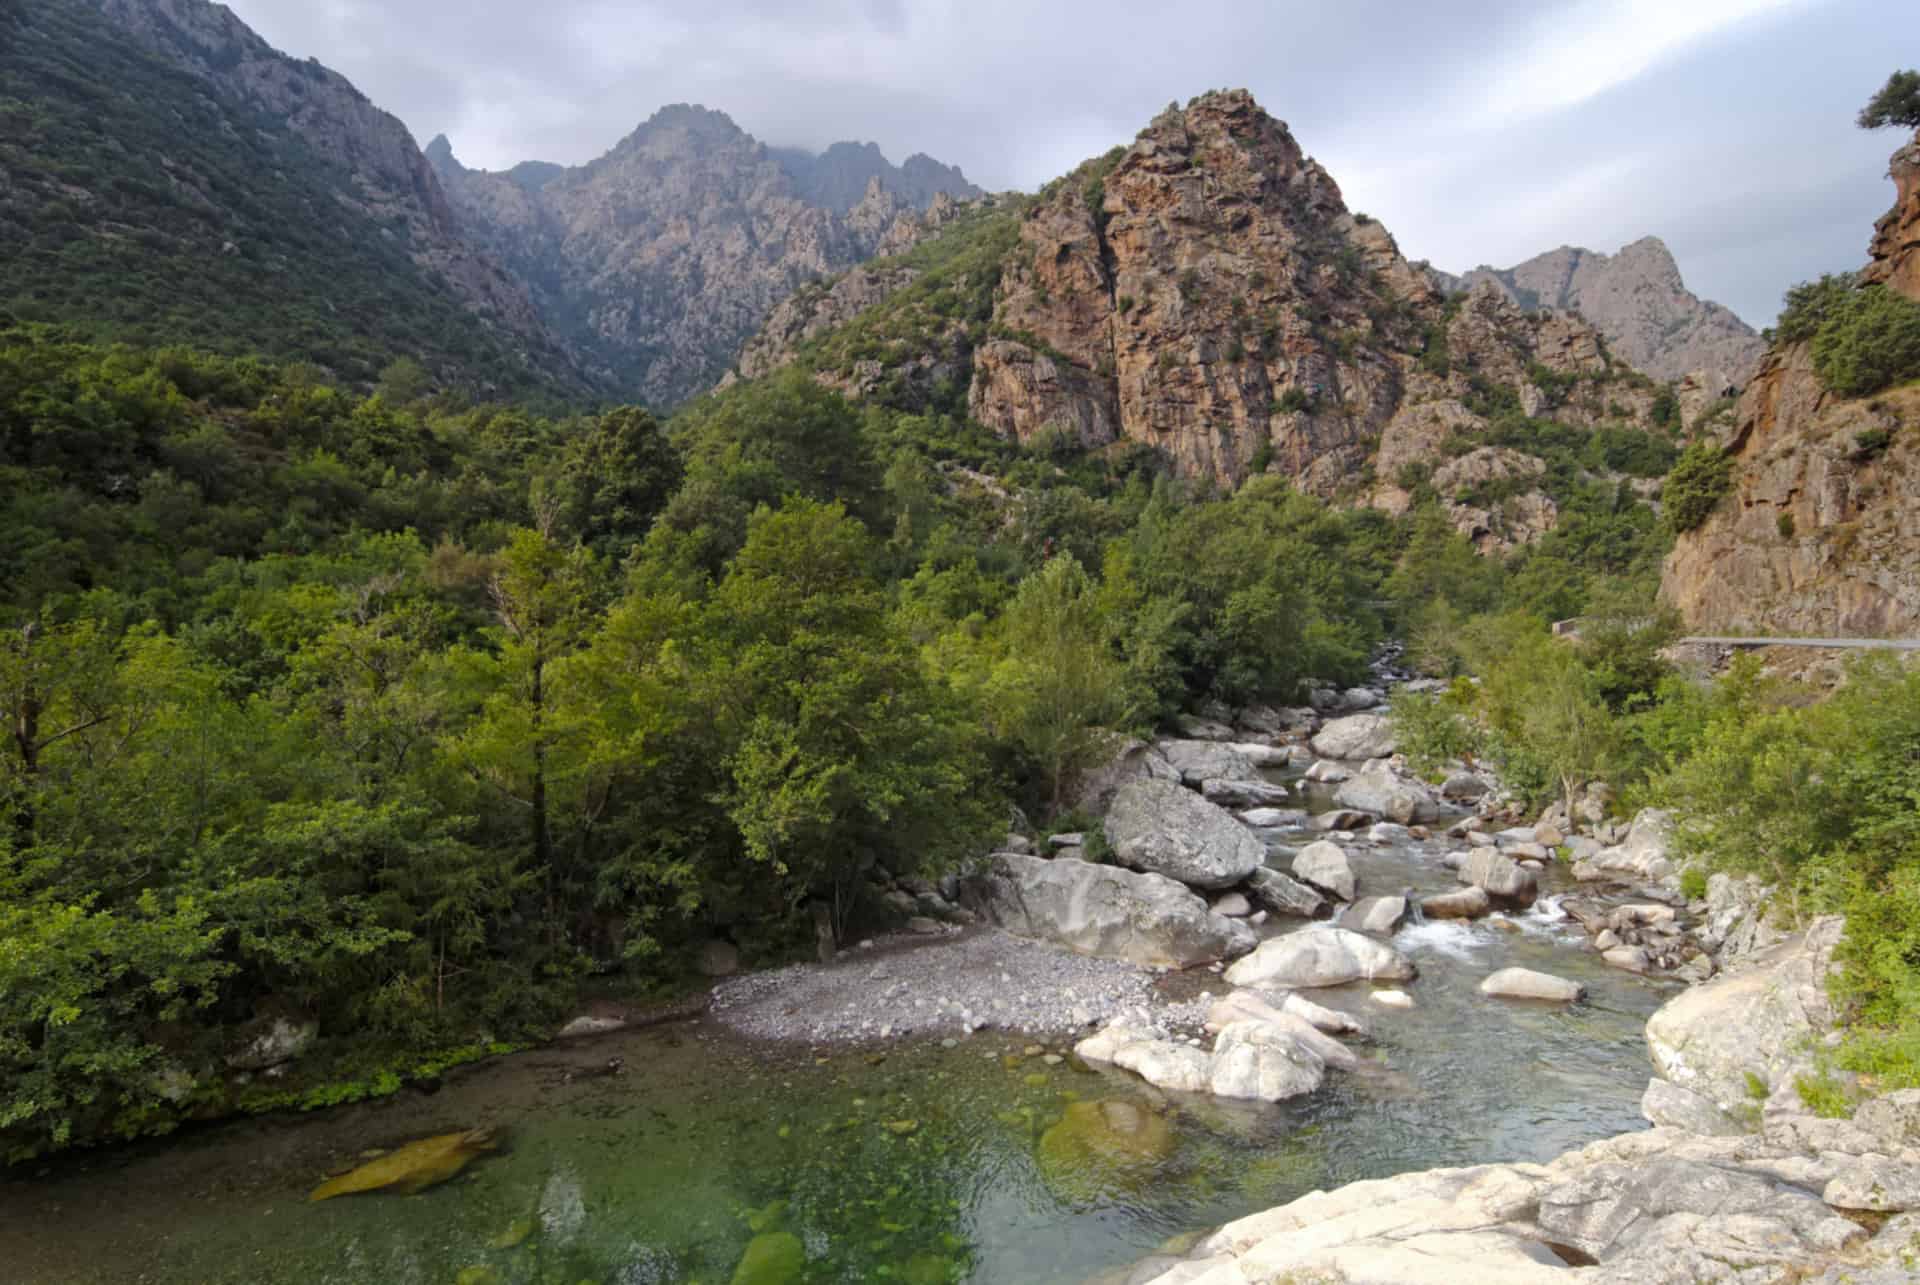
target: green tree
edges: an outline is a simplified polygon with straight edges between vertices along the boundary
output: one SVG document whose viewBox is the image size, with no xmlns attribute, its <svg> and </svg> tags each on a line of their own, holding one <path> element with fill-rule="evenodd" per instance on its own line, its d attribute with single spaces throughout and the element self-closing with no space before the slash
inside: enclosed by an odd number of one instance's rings
<svg viewBox="0 0 1920 1285">
<path fill-rule="evenodd" d="M 1856 122 L 1861 129 L 1876 129 L 1885 127 L 1920 128 L 1920 71 L 1903 70 L 1892 73 L 1888 80 L 1859 112 Z"/>
</svg>

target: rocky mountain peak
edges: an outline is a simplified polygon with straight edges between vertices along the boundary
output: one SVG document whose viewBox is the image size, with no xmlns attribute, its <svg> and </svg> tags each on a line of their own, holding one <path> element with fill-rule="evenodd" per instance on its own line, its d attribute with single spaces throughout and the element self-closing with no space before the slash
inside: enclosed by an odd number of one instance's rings
<svg viewBox="0 0 1920 1285">
<path fill-rule="evenodd" d="M 1527 310 L 1576 310 L 1600 330 L 1613 350 L 1636 368 L 1660 378 L 1677 379 L 1693 374 L 1700 386 L 1744 385 L 1766 348 L 1756 331 L 1723 306 L 1699 298 L 1686 288 L 1676 259 L 1661 238 L 1647 235 L 1609 255 L 1566 245 L 1504 270 L 1483 265 L 1457 278 L 1435 272 L 1436 283 L 1446 290 L 1464 289 L 1483 281 L 1497 286 Z"/>
</svg>

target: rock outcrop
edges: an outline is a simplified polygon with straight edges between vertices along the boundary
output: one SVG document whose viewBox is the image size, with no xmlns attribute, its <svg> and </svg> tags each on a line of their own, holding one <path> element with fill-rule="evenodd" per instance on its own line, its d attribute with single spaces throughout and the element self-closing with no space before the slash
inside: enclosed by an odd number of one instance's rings
<svg viewBox="0 0 1920 1285">
<path fill-rule="evenodd" d="M 951 305 L 974 295 L 947 282 L 948 308 L 915 307 L 842 350 L 832 361 L 806 349 L 835 325 L 858 332 L 854 301 L 927 289 L 912 271 L 856 273 L 819 291 L 750 345 L 740 367 L 744 375 L 803 359 L 824 383 L 905 406 L 927 403 L 936 384 L 965 389 L 969 414 L 1007 437 L 1104 450 L 1154 452 L 1178 475 L 1232 485 L 1266 471 L 1326 497 L 1345 491 L 1371 465 L 1376 505 L 1403 509 L 1413 497 L 1397 483 L 1404 464 L 1433 464 L 1444 439 L 1485 429 L 1501 413 L 1547 414 L 1573 424 L 1650 423 L 1655 390 L 1609 357 L 1598 331 L 1571 313 L 1528 314 L 1491 283 L 1450 304 L 1377 221 L 1347 210 L 1335 180 L 1243 91 L 1210 93 L 1161 114 L 1129 145 L 1081 167 L 1028 201 L 997 258 L 985 324 Z M 1551 528 L 1558 515 L 1531 491 L 1467 519 L 1494 540 L 1519 543 Z"/>
<path fill-rule="evenodd" d="M 1612 256 L 1566 245 L 1504 270 L 1481 266 L 1455 278 L 1436 273 L 1437 282 L 1449 290 L 1465 290 L 1483 282 L 1492 284 L 1527 310 L 1563 310 L 1577 312 L 1600 331 L 1611 350 L 1636 368 L 1660 379 L 1679 380 L 1695 372 L 1706 372 L 1709 380 L 1724 386 L 1745 384 L 1767 349 L 1761 336 L 1725 306 L 1701 299 L 1686 288 L 1669 248 L 1657 237 L 1648 236 L 1625 246 Z"/>
<path fill-rule="evenodd" d="M 1080 953 L 1124 960 L 1147 966 L 1185 966 L 1235 957 L 1253 948 L 1253 933 L 1244 923 L 1212 913 L 1203 899 L 1175 880 L 1062 857 L 1050 859 L 1005 852 L 991 856 L 984 871 L 961 882 L 962 905 L 1009 932 L 1058 943 Z"/>
<path fill-rule="evenodd" d="M 1706 1099 L 1722 1113 L 1734 1114 L 1777 1096 L 1794 1094 L 1796 1078 L 1813 1070 L 1813 1044 L 1833 1026 L 1835 1014 L 1825 988 L 1844 921 L 1830 916 L 1816 921 L 1803 933 L 1746 959 L 1741 967 L 1683 993 L 1657 1011 L 1647 1022 L 1646 1037 L 1653 1062 L 1663 1078 Z"/>
<path fill-rule="evenodd" d="M 1920 467 L 1920 388 L 1909 386 L 1858 400 L 1829 393 L 1814 370 L 1809 342 L 1776 345 L 1740 399 L 1722 444 L 1731 462 L 1732 491 L 1700 527 L 1680 537 L 1664 567 L 1662 593 L 1699 632 L 1840 636 L 1909 636 L 1920 629 L 1920 510 L 1911 501 L 1909 480 Z M 1879 221 L 1863 277 L 1920 300 L 1920 143 L 1920 137 L 1895 153 L 1890 168 L 1899 192 L 1895 207 Z"/>
</svg>

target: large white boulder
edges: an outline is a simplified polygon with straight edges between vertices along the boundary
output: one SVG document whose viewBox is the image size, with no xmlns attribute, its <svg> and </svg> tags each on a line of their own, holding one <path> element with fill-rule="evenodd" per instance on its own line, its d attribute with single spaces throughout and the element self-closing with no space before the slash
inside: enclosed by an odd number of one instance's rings
<svg viewBox="0 0 1920 1285">
<path fill-rule="evenodd" d="M 1190 739 L 1167 739 L 1155 743 L 1157 752 L 1185 782 L 1197 788 L 1207 779 L 1254 781 L 1263 779 L 1254 764 L 1241 752 L 1228 743 Z"/>
<path fill-rule="evenodd" d="M 1399 778 L 1384 766 L 1373 766 L 1340 784 L 1335 794 L 1335 801 L 1342 806 L 1372 813 L 1402 825 L 1410 825 L 1435 820 L 1440 816 L 1440 808 L 1423 789 Z"/>
<path fill-rule="evenodd" d="M 1180 772 L 1156 748 L 1142 741 L 1116 736 L 1110 739 L 1106 759 L 1079 776 L 1072 789 L 1068 803 L 1075 809 L 1095 816 L 1104 815 L 1118 790 L 1129 781 L 1145 779 L 1180 781 Z"/>
<path fill-rule="evenodd" d="M 1361 980 L 1408 980 L 1418 975 L 1412 960 L 1392 947 L 1360 933 L 1336 927 L 1313 927 L 1266 941 L 1226 970 L 1225 978 L 1231 985 L 1276 988 L 1307 988 L 1333 986 Z"/>
<path fill-rule="evenodd" d="M 1133 869 L 1160 874 L 1197 888 L 1218 889 L 1236 884 L 1265 863 L 1266 847 L 1226 810 L 1171 782 L 1143 780 L 1128 783 L 1117 792 L 1103 824 L 1108 844 L 1119 861 Z"/>
<path fill-rule="evenodd" d="M 1252 948 L 1255 935 L 1244 923 L 1212 913 L 1202 898 L 1175 880 L 1064 857 L 1049 859 L 1014 853 L 995 853 L 984 871 L 961 881 L 963 904 L 995 925 L 1015 934 L 1056 942 L 1082 954 L 1127 960 L 1141 965 L 1181 967 L 1231 958 Z"/>
<path fill-rule="evenodd" d="M 1684 991 L 1652 1014 L 1644 1031 L 1654 1066 L 1662 1077 L 1710 1101 L 1719 1110 L 1737 1115 L 1752 1108 L 1755 1085 L 1772 1095 L 1792 1090 L 1796 1078 L 1813 1070 L 1813 1049 L 1836 1019 L 1825 985 L 1845 921 L 1831 916 L 1815 920 L 1806 931 L 1749 958 L 1744 966 Z"/>
<path fill-rule="evenodd" d="M 1576 878 L 1583 881 L 1609 880 L 1619 882 L 1661 883 L 1677 876 L 1677 865 L 1672 855 L 1674 828 L 1671 812 L 1648 808 L 1635 817 L 1624 840 L 1575 863 L 1573 871 Z"/>
<path fill-rule="evenodd" d="M 1389 716 L 1377 714 L 1357 714 L 1327 722 L 1309 742 L 1314 752 L 1322 758 L 1354 761 L 1388 757 L 1395 752 L 1397 741 L 1394 728 Z"/>
</svg>

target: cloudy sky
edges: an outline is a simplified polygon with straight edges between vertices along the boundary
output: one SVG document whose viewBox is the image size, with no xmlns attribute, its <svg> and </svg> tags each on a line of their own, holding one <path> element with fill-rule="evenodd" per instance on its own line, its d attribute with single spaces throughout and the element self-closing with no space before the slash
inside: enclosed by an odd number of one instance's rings
<svg viewBox="0 0 1920 1285">
<path fill-rule="evenodd" d="M 445 131 L 465 164 L 498 169 L 528 158 L 578 164 L 602 153 L 662 104 L 691 101 L 723 110 L 765 143 L 819 147 L 839 139 L 876 140 L 893 161 L 924 150 L 991 188 L 1031 188 L 1134 134 L 1165 104 L 1213 88 L 1246 86 L 1335 174 L 1351 206 L 1384 220 L 1408 255 L 1457 271 L 1483 262 L 1506 266 L 1564 243 L 1608 251 L 1649 232 L 1667 240 L 1695 292 L 1726 303 L 1757 326 L 1771 323 L 1784 287 L 1820 272 L 1859 267 L 1872 222 L 1893 200 L 1884 160 L 1901 139 L 1854 129 L 1851 116 L 1894 68 L 1920 63 L 1912 0 L 1114 0 L 1096 4 L 1019 0 L 418 0 L 228 0 L 239 16 L 284 51 L 334 66 L 426 140 Z"/>
</svg>

